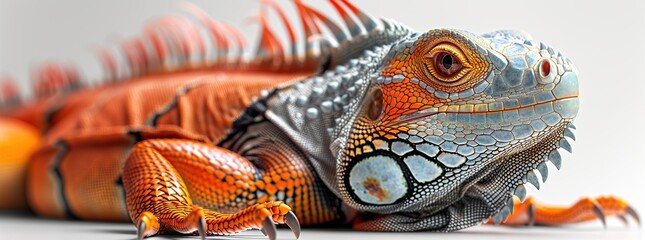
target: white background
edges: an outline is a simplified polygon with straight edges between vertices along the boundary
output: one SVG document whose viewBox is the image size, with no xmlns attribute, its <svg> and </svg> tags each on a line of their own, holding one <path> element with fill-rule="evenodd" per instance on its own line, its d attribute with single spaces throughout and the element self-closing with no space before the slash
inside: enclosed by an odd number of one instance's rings
<svg viewBox="0 0 645 240">
<path fill-rule="evenodd" d="M 578 141 L 573 142 L 574 154 L 564 154 L 563 170 L 557 171 L 552 167 L 549 179 L 539 192 L 529 186 L 529 193 L 543 202 L 564 204 L 571 203 L 583 196 L 596 196 L 610 194 L 622 197 L 645 214 L 645 154 L 645 1 L 534 1 L 451 1 L 406 1 L 355 1 L 357 5 L 370 14 L 395 19 L 419 31 L 443 27 L 465 29 L 479 34 L 499 29 L 522 29 L 532 34 L 535 39 L 549 44 L 573 60 L 580 71 L 580 110 L 576 121 Z M 0 74 L 10 74 L 20 79 L 23 92 L 27 92 L 29 69 L 38 64 L 52 60 L 76 63 L 89 79 L 99 79 L 100 67 L 92 54 L 99 46 L 113 46 L 120 39 L 136 35 L 147 21 L 163 14 L 187 14 L 181 8 L 181 2 L 153 0 L 139 1 L 115 0 L 102 2 L 77 0 L 44 1 L 26 0 L 0 0 Z M 258 1 L 223 1 L 209 0 L 193 2 L 215 18 L 228 21 L 237 26 L 251 39 L 256 39 L 257 25 L 246 19 L 258 9 Z M 325 1 L 310 1 L 331 16 L 331 8 Z M 292 4 L 279 1 L 290 10 Z M 618 221 L 610 221 L 611 225 L 619 226 Z"/>
</svg>

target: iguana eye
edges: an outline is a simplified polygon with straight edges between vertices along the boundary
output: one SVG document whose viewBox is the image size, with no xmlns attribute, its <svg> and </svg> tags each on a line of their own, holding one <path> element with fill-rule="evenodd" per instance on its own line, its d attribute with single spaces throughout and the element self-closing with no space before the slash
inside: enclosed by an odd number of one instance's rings
<svg viewBox="0 0 645 240">
<path fill-rule="evenodd" d="M 437 70 L 440 70 L 438 72 L 447 76 L 451 76 L 455 74 L 460 70 L 462 69 L 462 65 L 460 61 L 452 53 L 446 52 L 438 52 L 434 58 L 435 62 L 435 66 Z"/>
<path fill-rule="evenodd" d="M 433 47 L 427 54 L 424 62 L 432 80 L 436 80 L 436 83 L 445 86 L 452 86 L 460 84 L 463 76 L 465 76 L 469 71 L 469 64 L 466 57 L 459 47 L 451 43 L 440 43 Z"/>
<path fill-rule="evenodd" d="M 370 94 L 368 97 L 367 102 L 366 115 L 369 120 L 372 121 L 379 119 L 383 112 L 383 94 L 381 89 L 379 88 L 375 88 Z"/>
</svg>

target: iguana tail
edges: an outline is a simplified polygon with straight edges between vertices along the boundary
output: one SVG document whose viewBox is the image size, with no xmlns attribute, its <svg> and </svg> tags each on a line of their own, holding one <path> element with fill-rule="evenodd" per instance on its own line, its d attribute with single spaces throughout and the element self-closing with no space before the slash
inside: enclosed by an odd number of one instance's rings
<svg viewBox="0 0 645 240">
<path fill-rule="evenodd" d="M 6 118 L 0 118 L 0 192 L 3 197 L 0 197 L 0 209 L 23 209 L 27 207 L 25 191 L 26 170 L 28 161 L 30 156 L 35 150 L 39 144 L 40 140 L 40 134 L 34 127 L 20 121 Z"/>
</svg>

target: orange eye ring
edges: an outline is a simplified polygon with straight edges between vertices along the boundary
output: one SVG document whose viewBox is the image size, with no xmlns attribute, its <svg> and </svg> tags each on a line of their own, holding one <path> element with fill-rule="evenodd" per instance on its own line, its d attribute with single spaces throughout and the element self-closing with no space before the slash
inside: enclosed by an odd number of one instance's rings
<svg viewBox="0 0 645 240">
<path fill-rule="evenodd" d="M 423 93 L 432 96 L 436 90 L 442 93 L 457 93 L 471 88 L 488 77 L 493 69 L 490 65 L 489 56 L 487 56 L 488 43 L 478 37 L 471 37 L 467 34 L 462 34 L 458 31 L 442 29 L 428 31 L 417 39 L 411 39 L 413 45 L 407 48 L 408 42 L 405 43 L 407 52 L 403 51 L 398 47 L 392 49 L 393 53 L 392 57 L 387 59 L 386 64 L 381 72 L 384 77 L 393 77 L 400 74 L 405 77 L 402 84 L 406 84 L 405 79 L 412 81 L 418 80 Z M 386 97 L 386 108 L 387 118 L 391 118 L 390 99 L 389 93 Z"/>
<path fill-rule="evenodd" d="M 445 43 L 440 43 L 431 48 L 423 62 L 432 80 L 438 84 L 448 87 L 454 86 L 460 84 L 463 76 L 465 76 L 470 70 L 470 64 L 461 49 L 452 43 L 443 42 Z"/>
</svg>

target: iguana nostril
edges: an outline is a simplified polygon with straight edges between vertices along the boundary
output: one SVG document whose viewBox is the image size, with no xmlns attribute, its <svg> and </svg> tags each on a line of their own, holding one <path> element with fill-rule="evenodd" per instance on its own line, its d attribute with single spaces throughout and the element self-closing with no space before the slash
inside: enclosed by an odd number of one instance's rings
<svg viewBox="0 0 645 240">
<path fill-rule="evenodd" d="M 550 72 L 550 68 L 551 68 L 549 61 L 548 60 L 546 61 L 542 61 L 540 68 L 540 76 L 543 77 L 547 77 Z"/>
<path fill-rule="evenodd" d="M 537 71 L 539 76 L 538 81 L 543 84 L 546 84 L 553 83 L 556 77 L 557 73 L 557 68 L 555 64 L 552 60 L 547 58 L 548 59 L 542 59 L 539 63 L 537 67 Z"/>
</svg>

